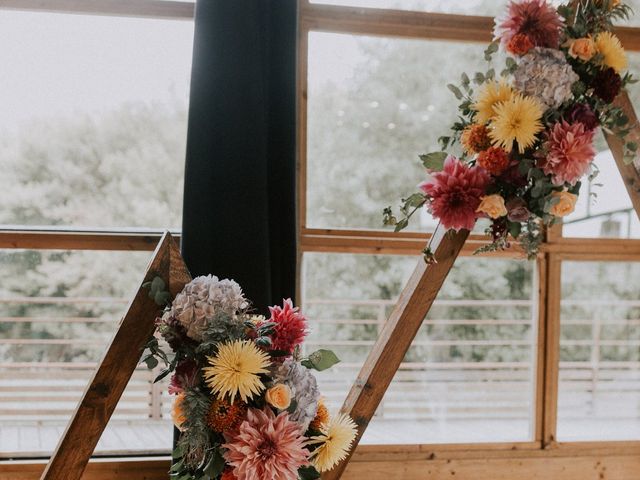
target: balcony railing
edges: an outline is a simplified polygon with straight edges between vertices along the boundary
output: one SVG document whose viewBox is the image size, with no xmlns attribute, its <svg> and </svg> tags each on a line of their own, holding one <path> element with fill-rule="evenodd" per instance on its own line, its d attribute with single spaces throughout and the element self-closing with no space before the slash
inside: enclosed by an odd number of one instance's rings
<svg viewBox="0 0 640 480">
<path fill-rule="evenodd" d="M 527 349 L 526 358 L 514 361 L 494 355 L 472 361 L 447 358 L 408 359 L 400 368 L 377 414 L 378 418 L 391 421 L 418 420 L 439 422 L 480 420 L 493 421 L 530 420 L 534 396 L 534 357 L 536 349 L 535 305 L 529 300 L 438 300 L 434 306 L 444 313 L 450 307 L 501 309 L 522 309 L 518 318 L 473 319 L 431 318 L 425 320 L 423 328 L 459 327 L 480 329 L 491 328 L 492 335 L 482 338 L 435 338 L 422 334 L 413 344 L 427 352 L 440 349 L 450 353 L 457 349 L 478 349 L 495 353 L 507 348 Z M 28 426 L 42 428 L 64 425 L 71 414 L 117 324 L 116 316 L 98 318 L 64 314 L 0 316 L 0 392 L 0 438 L 6 438 L 8 427 Z M 611 361 L 602 358 L 601 352 L 604 347 L 639 349 L 640 339 L 606 339 L 602 332 L 609 325 L 640 326 L 640 319 L 574 319 L 563 321 L 563 325 L 579 326 L 589 329 L 589 335 L 579 339 L 568 338 L 561 341 L 562 348 L 586 348 L 590 354 L 584 360 L 561 362 L 561 381 L 571 394 L 566 399 L 573 407 L 569 413 L 577 418 L 595 414 L 615 417 L 636 416 L 640 405 L 640 361 Z M 321 389 L 331 407 L 339 406 L 358 372 L 366 354 L 384 324 L 394 300 L 343 300 L 309 299 L 304 302 L 305 311 L 309 312 L 312 328 L 319 332 L 311 335 L 307 343 L 308 350 L 325 347 L 358 352 L 328 372 L 318 374 Z M 163 435 L 168 435 L 171 401 L 166 390 L 167 381 L 152 384 L 158 372 L 138 367 L 110 423 L 128 425 L 151 421 L 164 423 Z M 20 304 L 28 312 L 33 305 L 72 306 L 100 304 L 122 307 L 128 300 L 116 298 L 15 297 L 0 300 L 0 304 Z M 607 306 L 607 301 L 566 301 L 563 306 Z M 34 349 L 34 360 L 15 359 L 13 354 L 23 348 Z M 73 358 L 73 350 L 78 348 L 94 352 L 94 359 Z M 341 312 L 334 319 L 320 314 L 314 320 L 311 312 L 332 309 Z M 501 333 L 501 328 L 522 327 L 520 337 Z M 52 348 L 66 358 L 62 361 L 52 361 L 45 353 Z M 640 307 L 640 301 L 615 301 L 616 306 Z M 43 441 L 41 432 L 39 446 L 31 449 L 45 451 L 52 442 Z M 345 312 L 369 312 L 366 319 L 363 314 L 348 319 Z M 345 329 L 367 328 L 366 335 Z M 19 335 L 12 335 L 16 325 L 23 325 Z M 78 325 L 88 334 L 77 336 Z M 26 323 L 38 329 L 24 328 Z M 52 326 L 49 330 L 41 330 L 46 325 Z"/>
</svg>

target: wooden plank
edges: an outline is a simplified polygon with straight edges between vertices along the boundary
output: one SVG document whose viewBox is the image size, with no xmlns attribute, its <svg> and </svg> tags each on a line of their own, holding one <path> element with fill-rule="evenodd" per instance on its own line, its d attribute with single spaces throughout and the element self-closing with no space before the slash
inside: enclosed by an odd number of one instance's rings
<svg viewBox="0 0 640 480">
<path fill-rule="evenodd" d="M 300 8 L 300 18 L 303 29 L 351 34 L 371 35 L 438 40 L 489 43 L 493 38 L 494 17 L 468 15 L 436 13 L 430 12 L 356 7 L 346 7 L 330 5 L 303 3 Z M 627 50 L 634 51 L 640 50 L 640 29 L 636 27 L 616 27 L 614 31 Z"/>
<path fill-rule="evenodd" d="M 131 376 L 138 365 L 143 348 L 155 329 L 155 321 L 160 309 L 148 296 L 148 290 L 141 285 L 121 322 L 119 327 L 98 367 L 42 476 L 42 480 L 79 480 Z M 179 260 L 176 256 L 177 249 L 169 233 L 165 233 L 154 254 L 144 276 L 143 282 L 151 281 L 155 276 L 161 276 L 171 287 L 173 291 L 190 280 L 186 267 L 179 265 Z M 176 276 L 170 279 L 171 274 Z"/>
<path fill-rule="evenodd" d="M 614 135 L 605 134 L 605 137 L 621 174 L 623 181 L 628 192 L 633 206 L 640 219 L 640 161 L 637 155 L 634 162 L 627 164 L 624 159 L 623 142 L 621 139 Z M 622 109 L 629 119 L 632 129 L 626 141 L 633 141 L 640 144 L 640 127 L 636 113 L 627 92 L 623 90 L 614 101 L 614 105 Z"/>
<path fill-rule="evenodd" d="M 75 14 L 102 15 L 162 19 L 193 20 L 195 3 L 193 2 L 158 0 L 0 0 L 0 9 Z"/>
<path fill-rule="evenodd" d="M 354 445 L 358 444 L 369 422 L 373 416 L 412 342 L 463 246 L 469 234 L 467 230 L 456 232 L 447 232 L 441 225 L 434 234 L 431 244 L 437 263 L 428 265 L 421 259 L 403 291 L 362 368 L 342 407 L 342 412 L 350 414 L 358 426 L 358 430 Z M 347 466 L 348 459 L 323 476 L 324 480 L 339 479 Z"/>
<path fill-rule="evenodd" d="M 545 312 L 544 347 L 544 395 L 542 429 L 541 436 L 543 448 L 554 448 L 556 444 L 558 388 L 560 349 L 560 319 L 561 297 L 561 261 L 553 255 L 547 255 L 545 269 L 547 274 L 544 301 L 541 305 Z"/>
<path fill-rule="evenodd" d="M 157 231 L 133 232 L 122 230 L 112 230 L 98 231 L 66 229 L 68 230 L 45 229 L 4 228 L 0 230 L 0 248 L 13 249 L 81 250 L 128 251 L 153 251 L 162 237 L 162 232 Z M 180 237 L 179 233 L 174 235 L 175 240 L 179 242 Z"/>
</svg>

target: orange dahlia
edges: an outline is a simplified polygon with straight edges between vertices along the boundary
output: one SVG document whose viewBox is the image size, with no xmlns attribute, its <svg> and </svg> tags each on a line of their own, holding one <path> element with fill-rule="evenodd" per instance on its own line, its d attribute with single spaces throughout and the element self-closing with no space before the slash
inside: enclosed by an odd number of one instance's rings
<svg viewBox="0 0 640 480">
<path fill-rule="evenodd" d="M 485 125 L 473 124 L 466 127 L 463 131 L 461 137 L 461 142 L 464 149 L 467 154 L 475 154 L 487 149 L 491 146 L 491 140 L 489 137 L 489 132 Z"/>
<path fill-rule="evenodd" d="M 223 432 L 235 427 L 236 427 L 245 416 L 247 411 L 247 404 L 238 400 L 231 404 L 227 399 L 215 397 L 212 402 L 207 417 L 207 423 L 212 430 L 219 432 Z"/>
<path fill-rule="evenodd" d="M 321 426 L 328 423 L 330 419 L 330 415 L 328 410 L 322 398 L 320 398 L 318 402 L 318 406 L 316 415 L 309 427 L 315 430 L 320 430 Z"/>
<path fill-rule="evenodd" d="M 477 164 L 485 170 L 495 176 L 499 176 L 506 170 L 509 165 L 510 161 L 508 153 L 503 148 L 497 147 L 491 147 L 477 155 Z"/>
<path fill-rule="evenodd" d="M 186 417 L 183 404 L 185 399 L 185 393 L 180 393 L 175 399 L 173 403 L 172 411 L 171 413 L 174 425 L 181 431 L 183 425 L 186 420 Z"/>
<path fill-rule="evenodd" d="M 515 55 L 524 55 L 535 46 L 531 40 L 527 35 L 519 33 L 513 36 L 509 41 L 506 47 L 507 51 Z"/>
</svg>

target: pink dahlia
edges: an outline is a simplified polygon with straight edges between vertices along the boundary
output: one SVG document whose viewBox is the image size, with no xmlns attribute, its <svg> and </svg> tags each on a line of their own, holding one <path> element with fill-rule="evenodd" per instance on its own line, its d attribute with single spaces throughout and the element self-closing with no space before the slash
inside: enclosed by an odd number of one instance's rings
<svg viewBox="0 0 640 480">
<path fill-rule="evenodd" d="M 282 412 L 277 416 L 268 408 L 264 410 L 249 409 L 246 418 L 237 429 L 224 434 L 226 443 L 221 446 L 226 449 L 224 456 L 226 461 L 233 469 L 233 473 L 238 480 L 276 479 L 281 480 L 298 480 L 298 468 L 308 464 L 309 451 L 305 447 L 305 440 L 300 425 L 290 420 L 287 412 Z"/>
<path fill-rule="evenodd" d="M 283 300 L 283 307 L 277 306 L 269 307 L 271 314 L 271 318 L 267 321 L 275 323 L 274 332 L 271 336 L 272 344 L 270 349 L 286 352 L 289 354 L 293 353 L 295 347 L 301 344 L 308 332 L 306 319 L 304 315 L 300 312 L 298 307 L 294 307 L 291 299 Z"/>
<path fill-rule="evenodd" d="M 544 146 L 546 153 L 539 161 L 540 168 L 548 175 L 552 175 L 553 184 L 560 185 L 566 182 L 573 185 L 587 172 L 596 153 L 593 143 L 595 130 L 589 128 L 579 121 L 571 125 L 565 121 L 557 122 L 546 134 Z"/>
<path fill-rule="evenodd" d="M 504 17 L 497 19 L 494 31 L 495 38 L 500 40 L 503 45 L 509 52 L 516 40 L 521 39 L 518 43 L 522 43 L 525 37 L 533 46 L 538 47 L 558 48 L 563 21 L 554 7 L 545 0 L 524 0 L 516 1 L 512 0 Z M 519 53 L 515 51 L 511 53 Z"/>
<path fill-rule="evenodd" d="M 490 177 L 485 170 L 479 167 L 470 167 L 453 156 L 449 156 L 445 161 L 443 171 L 432 173 L 431 179 L 418 185 L 429 198 L 429 208 L 434 217 L 438 218 L 445 228 L 458 230 L 463 229 L 471 230 L 479 215 L 476 211 L 490 181 Z"/>
</svg>

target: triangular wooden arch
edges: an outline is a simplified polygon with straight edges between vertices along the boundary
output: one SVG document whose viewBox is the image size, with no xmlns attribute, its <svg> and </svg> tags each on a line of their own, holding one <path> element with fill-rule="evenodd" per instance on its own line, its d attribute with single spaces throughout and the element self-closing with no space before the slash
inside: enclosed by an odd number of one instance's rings
<svg viewBox="0 0 640 480">
<path fill-rule="evenodd" d="M 80 480 L 92 454 L 131 377 L 139 362 L 145 345 L 155 331 L 155 321 L 159 312 L 159 306 L 148 296 L 149 290 L 141 285 L 158 276 L 164 280 L 173 297 L 192 279 L 177 246 L 171 235 L 167 232 L 162 237 L 150 261 L 143 280 L 120 323 L 119 327 L 84 393 L 41 478 L 43 480 Z"/>
<path fill-rule="evenodd" d="M 130 378 L 139 362 L 144 346 L 154 331 L 158 307 L 141 284 L 65 431 L 40 480 L 80 480 L 88 462 Z M 359 426 L 353 451 L 360 440 L 445 280 L 469 235 L 469 231 L 447 232 L 440 228 L 434 233 L 431 244 L 437 263 L 429 265 L 420 260 L 362 368 L 343 405 L 342 411 L 351 415 Z M 159 275 L 168 285 L 173 297 L 192 279 L 170 233 L 165 233 L 154 253 L 144 277 L 143 284 Z M 617 137 L 608 135 L 607 141 L 618 166 L 634 207 L 640 219 L 640 174 L 636 165 L 623 163 L 623 142 Z M 622 92 L 615 101 L 616 106 L 622 107 L 633 126 L 630 140 L 640 141 L 640 130 L 637 117 L 626 92 Z M 341 477 L 349 459 L 323 475 L 323 480 L 336 480 Z"/>
<path fill-rule="evenodd" d="M 421 260 L 402 292 L 389 318 L 380 333 L 340 411 L 350 414 L 358 426 L 358 435 L 355 441 L 356 446 L 375 412 L 401 363 L 469 234 L 468 231 L 444 233 L 439 226 L 434 233 L 431 246 L 438 264 L 428 265 Z M 623 179 L 638 217 L 640 218 L 640 173 L 637 165 L 624 163 L 624 143 L 614 135 L 606 135 L 606 139 Z M 624 110 L 632 127 L 629 140 L 636 141 L 640 140 L 640 129 L 635 111 L 626 91 L 622 91 L 613 103 Z M 323 480 L 336 480 L 341 477 L 348 463 L 348 459 L 322 476 Z"/>
</svg>

